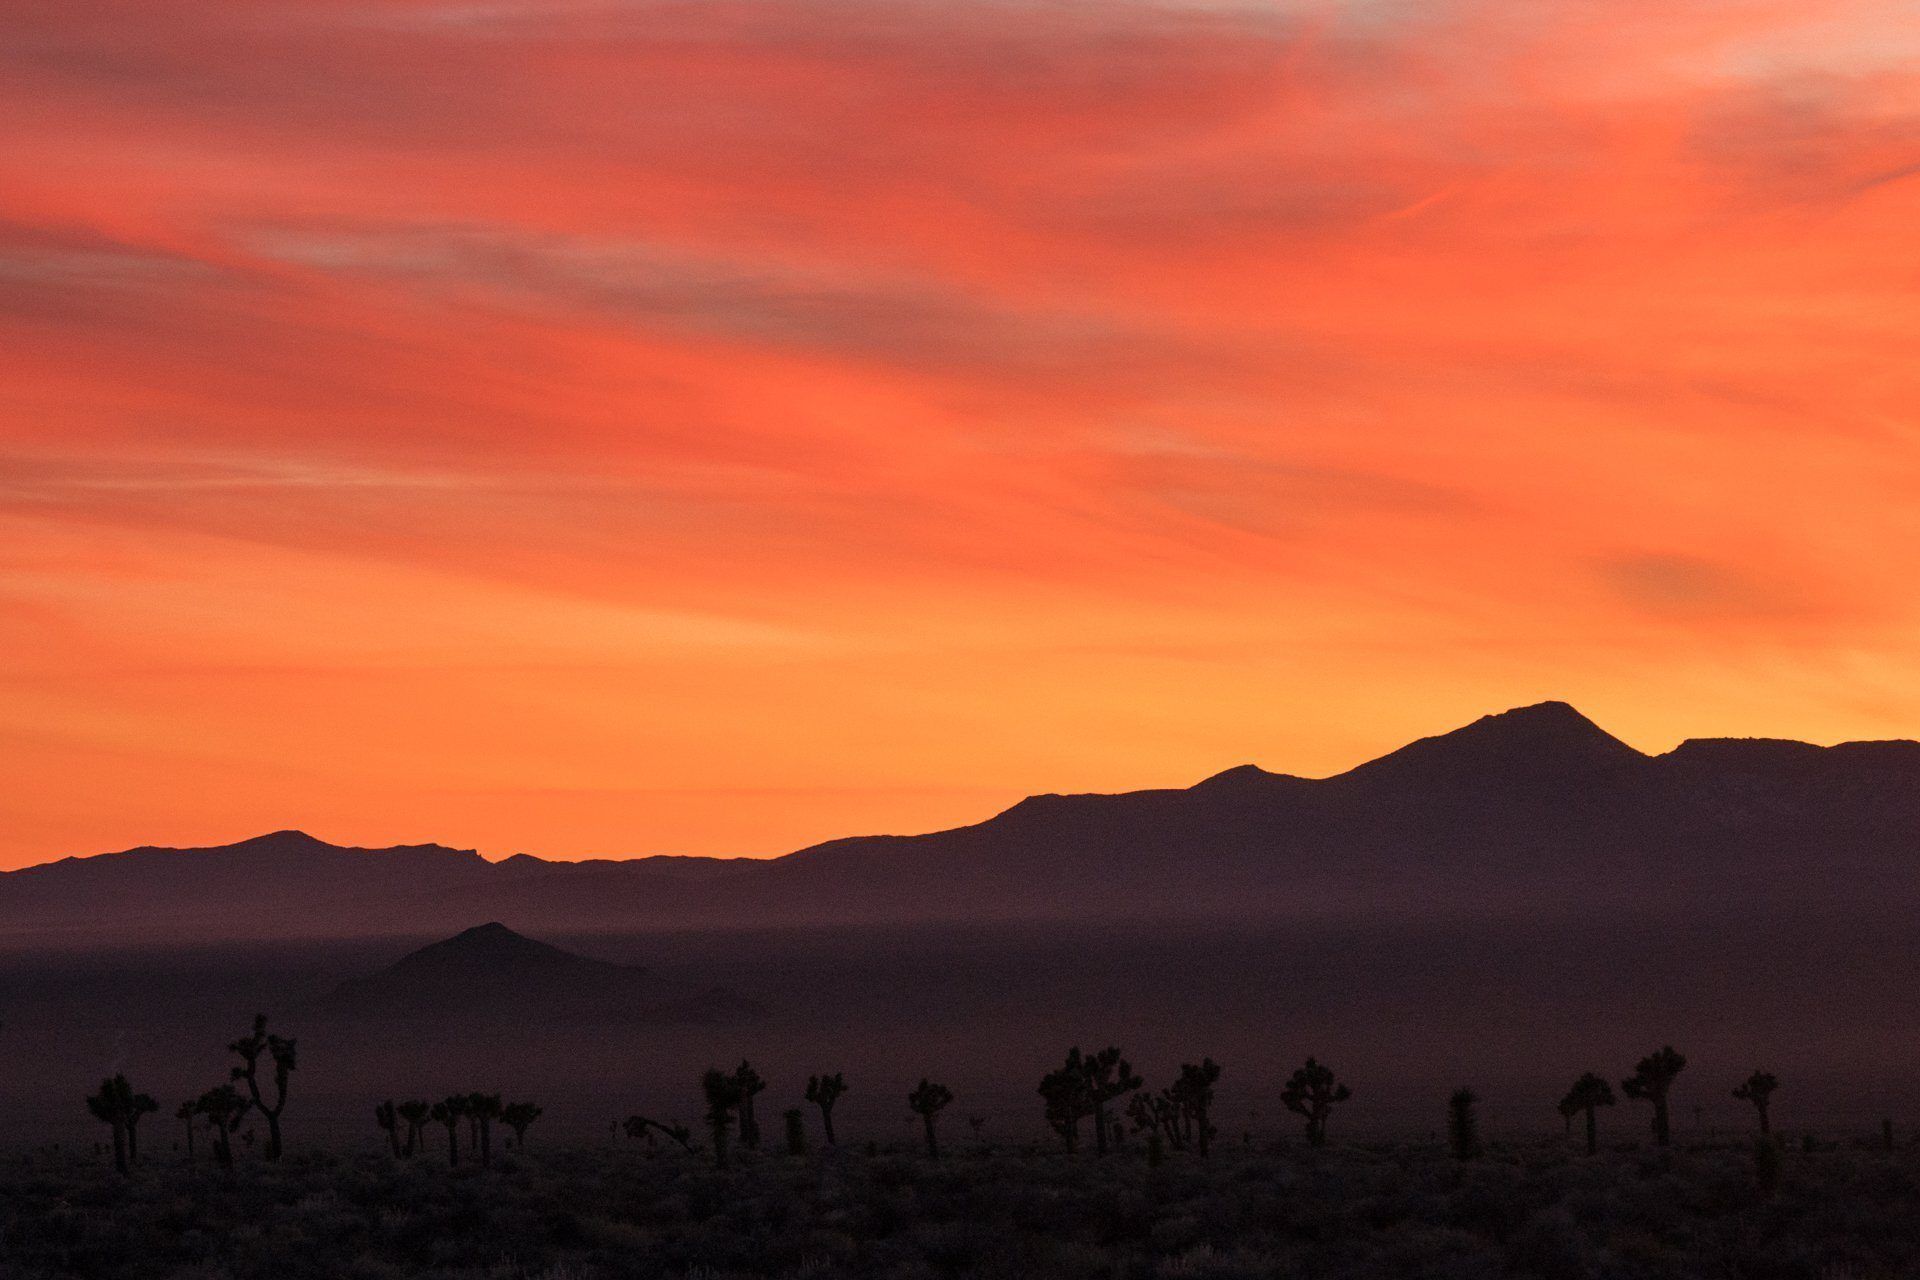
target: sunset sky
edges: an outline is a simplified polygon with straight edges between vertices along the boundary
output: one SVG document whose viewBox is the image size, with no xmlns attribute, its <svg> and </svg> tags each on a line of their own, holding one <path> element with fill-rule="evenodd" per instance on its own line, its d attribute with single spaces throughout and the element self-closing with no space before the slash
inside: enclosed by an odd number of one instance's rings
<svg viewBox="0 0 1920 1280">
<path fill-rule="evenodd" d="M 144 843 L 206 844 L 294 826 L 345 844 L 434 840 L 499 854 L 778 853 L 833 835 L 931 829 L 981 818 L 1028 793 L 1186 784 L 1238 762 L 1322 774 L 1508 705 L 1564 697 L 1643 750 L 1699 736 L 1920 737 L 1920 22 L 1909 0 L 1350 0 L 1346 3 L 972 0 L 11 0 L 0 35 L 0 867 Z"/>
</svg>

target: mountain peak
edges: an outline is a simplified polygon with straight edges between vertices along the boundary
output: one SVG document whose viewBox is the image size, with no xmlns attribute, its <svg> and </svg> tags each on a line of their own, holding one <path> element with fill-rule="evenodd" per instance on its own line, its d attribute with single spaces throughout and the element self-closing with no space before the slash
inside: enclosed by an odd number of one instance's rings
<svg viewBox="0 0 1920 1280">
<path fill-rule="evenodd" d="M 1643 754 L 1603 730 L 1570 704 L 1556 699 L 1488 715 L 1451 732 L 1424 738 L 1348 772 L 1342 777 L 1441 776 L 1536 779 L 1583 774 L 1648 759 Z"/>
</svg>

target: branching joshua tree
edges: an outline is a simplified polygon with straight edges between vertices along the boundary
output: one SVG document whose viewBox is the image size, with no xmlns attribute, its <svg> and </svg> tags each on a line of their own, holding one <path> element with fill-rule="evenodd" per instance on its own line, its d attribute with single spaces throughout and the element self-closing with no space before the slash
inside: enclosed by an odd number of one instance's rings
<svg viewBox="0 0 1920 1280">
<path fill-rule="evenodd" d="M 402 1153 L 399 1129 L 400 1122 L 394 1101 L 388 1100 L 375 1105 L 374 1116 L 377 1126 L 387 1134 L 393 1156 L 398 1159 Z"/>
<path fill-rule="evenodd" d="M 129 1101 L 126 1123 L 128 1156 L 129 1161 L 136 1165 L 140 1162 L 138 1144 L 138 1124 L 141 1118 L 158 1110 L 160 1104 L 150 1095 L 138 1093 L 133 1095 Z"/>
<path fill-rule="evenodd" d="M 276 1161 L 282 1153 L 280 1117 L 286 1103 L 289 1075 L 297 1067 L 296 1040 L 267 1033 L 267 1016 L 257 1014 L 250 1034 L 230 1044 L 229 1050 L 241 1059 L 241 1064 L 232 1068 L 231 1077 L 234 1081 L 245 1081 L 251 1103 L 267 1123 L 267 1139 L 265 1158 Z M 274 1102 L 270 1107 L 264 1099 L 259 1077 L 260 1059 L 264 1053 L 271 1061 Z"/>
<path fill-rule="evenodd" d="M 1756 1069 L 1744 1082 L 1732 1091 L 1733 1098 L 1750 1102 L 1756 1110 L 1760 1135 L 1766 1137 L 1770 1136 L 1770 1100 L 1779 1083 L 1776 1077 L 1770 1073 Z"/>
<path fill-rule="evenodd" d="M 1048 1073 L 1041 1080 L 1038 1090 L 1044 1101 L 1046 1121 L 1062 1139 L 1066 1149 L 1070 1154 L 1078 1150 L 1080 1120 L 1094 1111 L 1088 1087 L 1088 1074 L 1082 1052 L 1076 1047 L 1070 1050 L 1062 1067 Z"/>
<path fill-rule="evenodd" d="M 630 1139 L 638 1140 L 644 1136 L 648 1137 L 651 1145 L 651 1134 L 658 1133 L 673 1141 L 690 1154 L 693 1150 L 690 1133 L 685 1126 L 677 1123 L 668 1125 L 637 1114 L 627 1118 L 622 1124 L 625 1132 Z"/>
<path fill-rule="evenodd" d="M 734 1080 L 741 1096 L 737 1107 L 740 1139 L 743 1147 L 756 1151 L 760 1146 L 761 1132 L 756 1119 L 754 1098 L 767 1087 L 764 1080 L 744 1058 L 734 1072 Z"/>
<path fill-rule="evenodd" d="M 1352 1094 L 1347 1086 L 1337 1082 L 1331 1070 L 1310 1056 L 1305 1065 L 1294 1072 L 1283 1089 L 1281 1100 L 1286 1107 L 1305 1118 L 1309 1146 L 1317 1148 L 1324 1146 L 1326 1139 L 1326 1122 L 1333 1106 L 1350 1098 Z"/>
<path fill-rule="evenodd" d="M 429 1112 L 430 1119 L 444 1126 L 447 1133 L 448 1150 L 450 1167 L 456 1167 L 459 1161 L 458 1132 L 462 1119 L 466 1117 L 468 1110 L 468 1095 L 456 1094 L 432 1105 Z"/>
<path fill-rule="evenodd" d="M 936 1118 L 939 1112 L 953 1101 L 954 1095 L 947 1087 L 924 1078 L 908 1096 L 908 1105 L 913 1112 L 921 1117 L 930 1158 L 938 1160 L 939 1154 L 936 1131 Z"/>
<path fill-rule="evenodd" d="M 116 1172 L 124 1176 L 129 1172 L 129 1133 L 134 1094 L 125 1075 L 116 1075 L 103 1081 L 98 1091 L 85 1099 L 89 1112 L 97 1119 L 109 1125 L 111 1129 Z"/>
<path fill-rule="evenodd" d="M 500 1119 L 514 1134 L 513 1142 L 516 1150 L 524 1150 L 526 1131 L 543 1113 L 543 1107 L 523 1101 L 505 1105 L 501 1110 Z"/>
<path fill-rule="evenodd" d="M 198 1115 L 196 1104 L 193 1100 L 188 1100 L 180 1104 L 175 1114 L 175 1118 L 183 1122 L 186 1142 L 186 1153 L 189 1163 L 195 1159 L 195 1121 Z"/>
<path fill-rule="evenodd" d="M 396 1108 L 397 1116 L 405 1123 L 406 1129 L 403 1156 L 411 1159 L 424 1144 L 423 1128 L 432 1117 L 432 1109 L 429 1103 L 421 1100 L 412 1100 L 399 1104 Z"/>
<path fill-rule="evenodd" d="M 1139 1093 L 1130 1100 L 1126 1113 L 1135 1131 L 1148 1135 L 1150 1143 L 1160 1143 L 1162 1148 L 1184 1149 L 1185 1137 L 1180 1108 L 1170 1087 L 1151 1094 Z"/>
<path fill-rule="evenodd" d="M 1183 1064 L 1178 1078 L 1166 1093 L 1179 1106 L 1180 1120 L 1186 1136 L 1194 1143 L 1201 1158 L 1206 1160 L 1215 1131 L 1209 1119 L 1215 1087 L 1222 1073 L 1222 1067 L 1207 1056 L 1198 1064 Z"/>
<path fill-rule="evenodd" d="M 1141 1089 L 1143 1081 L 1133 1070 L 1118 1048 L 1111 1046 L 1095 1053 L 1078 1057 L 1085 1077 L 1085 1095 L 1092 1112 L 1097 1153 L 1105 1156 L 1109 1143 L 1107 1104 Z"/>
<path fill-rule="evenodd" d="M 231 1169 L 233 1165 L 232 1138 L 252 1104 L 230 1084 L 224 1084 L 203 1093 L 194 1104 L 197 1114 L 205 1117 L 214 1137 L 214 1154 L 221 1168 Z"/>
<path fill-rule="evenodd" d="M 708 1068 L 702 1079 L 702 1087 L 707 1106 L 705 1117 L 712 1139 L 717 1167 L 726 1168 L 728 1161 L 727 1151 L 728 1131 L 742 1102 L 742 1091 L 738 1075 L 721 1071 L 717 1068 Z"/>
<path fill-rule="evenodd" d="M 1633 1075 L 1622 1081 L 1621 1091 L 1630 1099 L 1650 1101 L 1653 1108 L 1652 1130 L 1655 1144 L 1662 1148 L 1670 1145 L 1670 1122 L 1668 1097 L 1671 1085 L 1686 1065 L 1686 1058 L 1668 1045 L 1640 1060 Z"/>
<path fill-rule="evenodd" d="M 832 1115 L 835 1104 L 846 1093 L 848 1088 L 841 1073 L 837 1072 L 830 1075 L 810 1076 L 805 1094 L 805 1100 L 820 1110 L 826 1143 L 830 1146 L 837 1145 L 833 1125 Z"/>
<path fill-rule="evenodd" d="M 490 1168 L 492 1126 L 495 1120 L 501 1118 L 504 1109 L 501 1095 L 475 1092 L 467 1095 L 468 1114 L 477 1131 L 476 1144 L 482 1168 Z"/>
<path fill-rule="evenodd" d="M 1597 1152 L 1597 1108 L 1615 1106 L 1616 1098 L 1608 1081 L 1590 1071 L 1576 1081 L 1558 1106 L 1570 1125 L 1572 1116 L 1584 1113 L 1587 1153 L 1591 1156 Z"/>
<path fill-rule="evenodd" d="M 1476 1111 L 1477 1097 L 1471 1089 L 1461 1088 L 1453 1092 L 1449 1099 L 1448 1112 L 1448 1128 L 1450 1149 L 1455 1158 L 1462 1161 L 1478 1158 L 1480 1151 Z"/>
</svg>

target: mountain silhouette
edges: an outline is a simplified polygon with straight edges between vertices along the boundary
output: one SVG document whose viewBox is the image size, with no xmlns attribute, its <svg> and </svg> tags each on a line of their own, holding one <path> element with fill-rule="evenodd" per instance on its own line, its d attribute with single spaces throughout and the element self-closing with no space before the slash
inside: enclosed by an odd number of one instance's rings
<svg viewBox="0 0 1920 1280">
<path fill-rule="evenodd" d="M 1010 920 L 1521 918 L 1686 916 L 1760 920 L 1777 911 L 1920 909 L 1920 744 L 1902 741 L 1821 746 L 1777 740 L 1694 739 L 1661 756 L 1636 751 L 1563 702 L 1546 702 L 1482 718 L 1328 778 L 1310 779 L 1239 765 L 1185 788 L 1106 794 L 1032 796 L 977 824 L 929 834 L 838 839 L 772 860 L 653 857 L 566 863 L 520 855 L 497 862 L 435 844 L 348 850 L 290 831 L 207 850 L 138 849 L 0 874 L 0 935 L 12 941 L 411 934 L 502 916 L 544 931 Z"/>
<path fill-rule="evenodd" d="M 644 968 L 593 959 L 524 936 L 498 922 L 490 922 L 410 952 L 379 972 L 344 982 L 305 1010 L 312 1015 L 349 1020 L 420 1019 L 496 1020 L 522 1024 L 615 1017 L 658 1024 L 748 1020 L 765 1012 L 758 1004 L 723 989 L 685 990 L 650 981 Z"/>
</svg>

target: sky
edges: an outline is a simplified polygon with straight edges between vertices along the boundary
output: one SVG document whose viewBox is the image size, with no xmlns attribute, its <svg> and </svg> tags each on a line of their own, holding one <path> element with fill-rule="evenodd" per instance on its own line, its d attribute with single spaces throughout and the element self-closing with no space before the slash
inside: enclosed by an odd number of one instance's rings
<svg viewBox="0 0 1920 1280">
<path fill-rule="evenodd" d="M 344 844 L 435 840 L 496 855 L 775 854 L 835 835 L 936 829 L 979 819 L 1030 793 L 1183 785 L 1237 763 L 1322 775 L 1500 708 L 1559 697 L 1647 751 L 1693 736 L 1920 737 L 1920 24 L 1908 0 L 1100 0 L 196 0 L 11 0 L 0 62 L 0 867 L 142 844 L 205 845 L 293 826 Z"/>
</svg>

